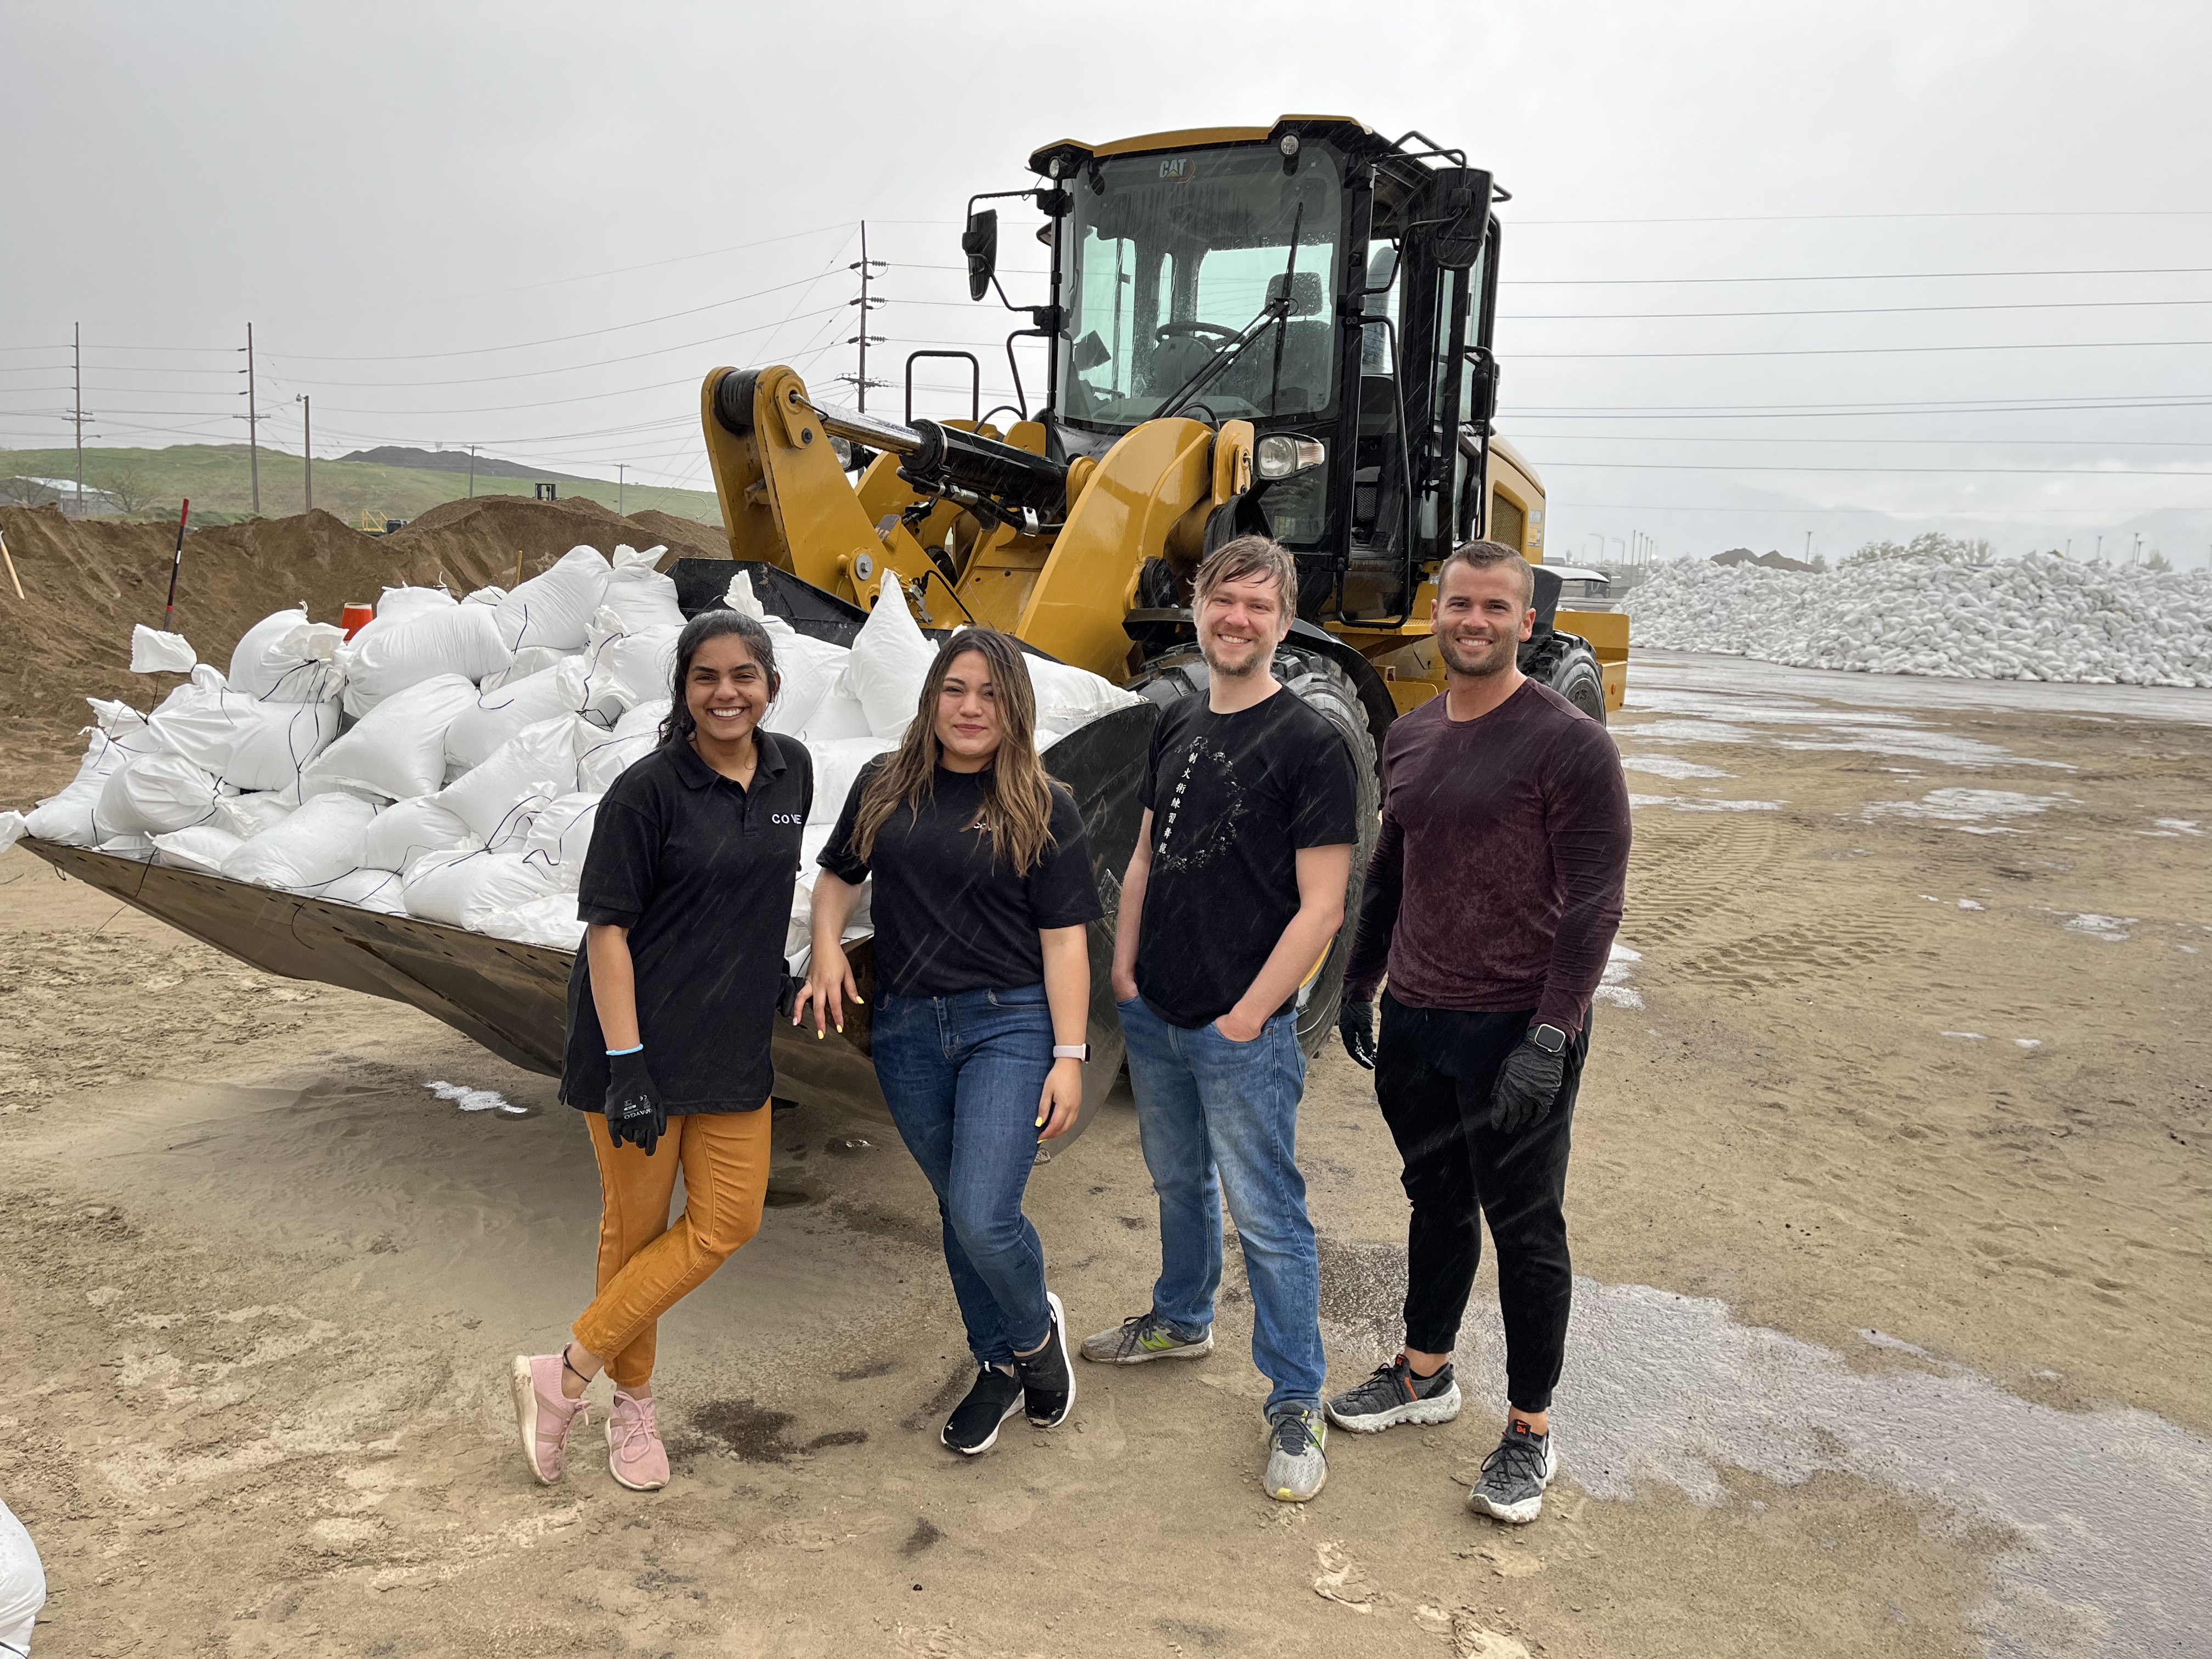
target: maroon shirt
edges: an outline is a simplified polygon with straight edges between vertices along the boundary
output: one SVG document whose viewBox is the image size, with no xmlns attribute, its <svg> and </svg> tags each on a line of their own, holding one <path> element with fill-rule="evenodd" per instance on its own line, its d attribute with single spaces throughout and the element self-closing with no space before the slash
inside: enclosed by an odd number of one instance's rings
<svg viewBox="0 0 2212 1659">
<path fill-rule="evenodd" d="M 1632 832 L 1627 793 L 1616 748 L 1604 728 L 1548 688 L 1528 680 L 1487 715 L 1455 723 L 1441 695 L 1397 720 L 1383 746 L 1384 803 L 1380 836 L 1367 872 L 1357 939 L 1346 983 L 1348 999 L 1371 1000 L 1387 967 L 1392 997 L 1407 1006 L 1476 1012 L 1534 1011 L 1534 1019 L 1573 1033 L 1582 1027 L 1620 922 Z"/>
</svg>

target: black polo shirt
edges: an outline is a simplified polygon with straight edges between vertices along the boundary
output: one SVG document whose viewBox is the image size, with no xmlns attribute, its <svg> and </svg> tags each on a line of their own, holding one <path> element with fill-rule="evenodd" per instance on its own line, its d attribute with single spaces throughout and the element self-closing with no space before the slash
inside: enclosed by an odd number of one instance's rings
<svg viewBox="0 0 2212 1659">
<path fill-rule="evenodd" d="M 1065 786 L 1051 784 L 1050 842 L 1035 868 L 1020 876 L 974 821 L 984 803 L 985 773 L 963 774 L 939 766 L 931 794 L 917 806 L 894 812 L 879 830 L 867 862 L 857 858 L 851 845 L 860 797 L 885 760 L 869 761 L 852 787 L 830 841 L 817 858 L 821 866 L 854 885 L 874 877 L 870 908 L 878 977 L 898 995 L 939 997 L 973 989 L 1015 989 L 1037 984 L 1044 978 L 1040 931 L 1079 925 L 1101 918 L 1103 911 L 1080 811 Z"/>
<path fill-rule="evenodd" d="M 586 923 L 626 927 L 635 978 L 638 1017 L 647 1066 L 672 1114 L 756 1110 L 774 1089 L 770 1042 L 786 963 L 783 953 L 812 787 L 811 756 L 796 739 L 761 731 L 757 769 L 749 790 L 713 771 L 687 742 L 659 748 L 627 769 L 603 797 L 580 878 L 579 915 Z M 609 1070 L 585 951 L 578 952 L 569 988 L 569 1030 L 560 1097 L 580 1109 L 603 1111 Z"/>
</svg>

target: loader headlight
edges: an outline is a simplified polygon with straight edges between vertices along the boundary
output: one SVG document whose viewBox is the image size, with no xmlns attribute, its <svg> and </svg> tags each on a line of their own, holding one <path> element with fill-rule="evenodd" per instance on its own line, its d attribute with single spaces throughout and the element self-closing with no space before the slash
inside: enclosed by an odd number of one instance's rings
<svg viewBox="0 0 2212 1659">
<path fill-rule="evenodd" d="M 1326 458 L 1326 445 L 1319 439 L 1274 433 L 1259 440 L 1254 449 L 1255 471 L 1261 478 L 1272 480 L 1284 478 L 1322 465 Z"/>
</svg>

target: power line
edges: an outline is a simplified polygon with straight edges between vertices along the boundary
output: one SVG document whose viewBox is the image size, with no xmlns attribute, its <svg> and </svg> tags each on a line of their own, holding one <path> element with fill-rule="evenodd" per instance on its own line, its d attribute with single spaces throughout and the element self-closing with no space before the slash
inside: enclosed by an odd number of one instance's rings
<svg viewBox="0 0 2212 1659">
<path fill-rule="evenodd" d="M 2212 216 L 2212 210 L 2002 210 L 1715 216 L 1603 219 L 1512 220 L 1513 228 L 1759 222 L 1814 222 L 1899 220 L 2204 217 Z"/>
<path fill-rule="evenodd" d="M 1664 320 L 1711 319 L 1731 319 L 1963 313 L 2025 310 L 2058 310 L 2203 306 L 2212 304 L 2212 299 L 2135 300 L 2035 302 L 1996 302 L 1954 305 L 1814 308 L 1782 310 L 1616 313 L 1519 313 L 1500 311 L 1498 322 Z"/>
<path fill-rule="evenodd" d="M 2212 267 L 2160 267 L 2154 268 L 2052 269 L 2024 270 L 1844 273 L 1763 276 L 1578 278 L 1500 277 L 1500 286 L 1641 286 L 1736 283 L 1820 282 L 1860 282 L 2206 274 Z"/>
<path fill-rule="evenodd" d="M 1558 467 L 1598 470 L 1733 471 L 1841 472 L 1882 475 L 1925 473 L 1951 475 L 2011 474 L 2041 477 L 2064 476 L 2099 477 L 2212 477 L 2212 470 L 2114 469 L 2041 467 L 1866 467 L 1776 464 L 1673 463 L 1646 463 L 1547 460 L 1540 464 L 1547 470 Z"/>
<path fill-rule="evenodd" d="M 2147 349 L 2169 349 L 2212 346 L 2212 341 L 2153 340 L 2130 342 L 2034 342 L 1907 346 L 1853 346 L 1850 347 L 1620 352 L 1510 353 L 1507 361 L 1603 360 L 1607 361 L 1648 359 L 1775 357 L 1892 355 L 1986 351 Z"/>
</svg>

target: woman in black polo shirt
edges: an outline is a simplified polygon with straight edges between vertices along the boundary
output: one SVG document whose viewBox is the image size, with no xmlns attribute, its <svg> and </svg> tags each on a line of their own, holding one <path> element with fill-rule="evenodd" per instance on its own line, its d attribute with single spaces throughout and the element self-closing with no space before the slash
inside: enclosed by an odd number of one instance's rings
<svg viewBox="0 0 2212 1659">
<path fill-rule="evenodd" d="M 782 955 L 813 782 L 811 757 L 798 741 L 757 730 L 779 688 L 772 642 L 757 621 L 719 610 L 694 618 L 678 638 L 671 711 L 658 750 L 625 771 L 602 799 L 580 878 L 578 911 L 588 931 L 572 975 L 562 1099 L 585 1112 L 604 1192 L 595 1296 L 562 1353 L 515 1358 L 512 1381 L 526 1455 L 541 1483 L 562 1477 L 569 1431 L 585 1415 L 584 1388 L 604 1367 L 616 1382 L 608 1431 L 611 1469 L 620 1484 L 642 1491 L 665 1486 L 669 1473 L 650 1389 L 658 1317 L 755 1234 L 762 1214 L 769 1168 L 770 1036 L 785 967 Z M 680 1168 L 686 1206 L 672 1225 L 668 1211 Z"/>
<path fill-rule="evenodd" d="M 1080 1110 L 1089 994 L 1086 924 L 1103 915 L 1080 815 L 1071 793 L 1048 779 L 1034 745 L 1035 694 L 1018 644 L 999 631 L 974 627 L 955 634 L 938 653 L 901 746 L 860 772 L 825 849 L 813 892 L 811 969 L 796 1014 L 838 1022 L 855 988 L 840 942 L 862 882 L 872 877 L 878 999 L 872 1022 L 872 1057 L 896 1127 L 939 1196 L 946 1261 L 980 1375 L 942 1431 L 947 1447 L 973 1455 L 994 1444 L 1000 1424 L 1025 1405 L 1030 1422 L 1047 1428 L 1064 1420 L 1074 1397 L 1060 1300 L 1046 1285 L 1042 1245 L 1021 1205 L 1040 1140 L 1064 1133 Z"/>
</svg>

